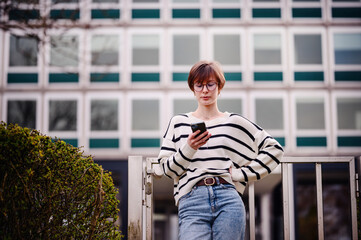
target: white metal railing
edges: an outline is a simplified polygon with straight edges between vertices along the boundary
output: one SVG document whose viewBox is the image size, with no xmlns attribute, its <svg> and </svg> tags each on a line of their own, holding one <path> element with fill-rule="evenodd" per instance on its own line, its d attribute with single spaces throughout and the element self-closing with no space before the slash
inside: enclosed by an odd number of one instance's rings
<svg viewBox="0 0 361 240">
<path fill-rule="evenodd" d="M 293 198 L 293 177 L 292 164 L 314 163 L 316 167 L 317 214 L 318 226 L 318 240 L 324 240 L 323 210 L 322 189 L 322 163 L 348 163 L 349 167 L 349 175 L 351 207 L 352 235 L 353 240 L 358 239 L 357 218 L 357 201 L 356 201 L 358 190 L 358 175 L 355 170 L 355 163 L 356 159 L 360 170 L 361 158 L 359 157 L 355 158 L 351 157 L 284 157 L 281 162 L 283 198 L 283 217 L 284 239 L 291 240 L 295 239 L 294 213 Z M 128 239 L 133 240 L 138 240 L 142 239 L 151 240 L 152 238 L 153 221 L 152 217 L 153 213 L 153 177 L 163 176 L 156 158 L 147 158 L 145 159 L 141 156 L 130 156 L 128 162 L 129 171 L 128 176 L 129 187 L 128 194 Z M 248 183 L 249 222 L 250 240 L 255 240 L 255 193 L 254 182 Z"/>
</svg>

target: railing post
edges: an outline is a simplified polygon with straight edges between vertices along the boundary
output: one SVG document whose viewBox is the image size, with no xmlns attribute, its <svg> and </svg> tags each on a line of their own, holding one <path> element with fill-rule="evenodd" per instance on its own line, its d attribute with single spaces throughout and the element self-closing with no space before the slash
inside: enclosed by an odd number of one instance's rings
<svg viewBox="0 0 361 240">
<path fill-rule="evenodd" d="M 254 182 L 250 182 L 249 185 L 248 191 L 249 199 L 249 215 L 250 233 L 250 240 L 255 240 L 255 197 Z"/>
<path fill-rule="evenodd" d="M 143 237 L 143 188 L 144 184 L 143 179 L 143 160 L 142 156 L 129 156 L 128 161 L 128 181 L 129 185 L 128 190 L 128 240 L 141 240 Z"/>
<path fill-rule="evenodd" d="M 323 205 L 322 178 L 322 167 L 321 163 L 316 163 L 316 178 L 317 206 L 317 212 L 318 232 L 318 238 L 319 240 L 323 240 L 324 238 L 324 230 L 323 211 Z"/>
<path fill-rule="evenodd" d="M 283 221 L 284 227 L 283 225 L 284 231 L 284 239 L 286 240 L 290 239 L 290 216 L 289 195 L 288 168 L 288 163 L 282 163 L 282 177 L 283 205 Z"/>
</svg>

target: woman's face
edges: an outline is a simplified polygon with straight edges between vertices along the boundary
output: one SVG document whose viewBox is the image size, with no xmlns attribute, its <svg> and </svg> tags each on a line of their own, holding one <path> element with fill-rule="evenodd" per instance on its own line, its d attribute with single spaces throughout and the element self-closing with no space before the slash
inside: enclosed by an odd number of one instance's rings
<svg viewBox="0 0 361 240">
<path fill-rule="evenodd" d="M 194 85 L 194 93 L 196 97 L 199 104 L 206 106 L 208 106 L 216 103 L 218 95 L 219 94 L 217 81 L 213 78 L 209 78 L 208 80 L 204 80 L 201 84 L 201 82 L 196 82 Z"/>
</svg>

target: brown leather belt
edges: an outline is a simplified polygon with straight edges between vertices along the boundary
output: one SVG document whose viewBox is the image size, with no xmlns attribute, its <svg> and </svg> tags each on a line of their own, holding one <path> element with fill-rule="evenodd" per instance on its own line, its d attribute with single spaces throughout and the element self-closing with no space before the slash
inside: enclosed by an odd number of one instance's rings
<svg viewBox="0 0 361 240">
<path fill-rule="evenodd" d="M 201 180 L 197 183 L 195 184 L 198 186 L 209 186 L 218 185 L 217 182 L 216 178 L 218 178 L 219 182 L 219 184 L 230 184 L 227 181 L 220 177 L 209 177 L 205 178 Z"/>
</svg>

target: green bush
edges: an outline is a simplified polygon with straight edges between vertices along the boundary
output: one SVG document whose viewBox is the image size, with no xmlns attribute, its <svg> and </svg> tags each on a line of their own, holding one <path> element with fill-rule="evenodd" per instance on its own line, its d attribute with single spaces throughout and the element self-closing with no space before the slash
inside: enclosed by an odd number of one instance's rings
<svg viewBox="0 0 361 240">
<path fill-rule="evenodd" d="M 41 134 L 37 131 L 2 122 L 0 126 L 0 235 L 2 239 L 121 239 L 122 235 L 115 224 L 118 217 L 118 201 L 116 195 L 118 191 L 114 186 L 110 173 L 103 170 L 101 166 L 93 162 L 91 156 L 84 156 L 82 151 L 58 139 L 54 140 Z"/>
</svg>

